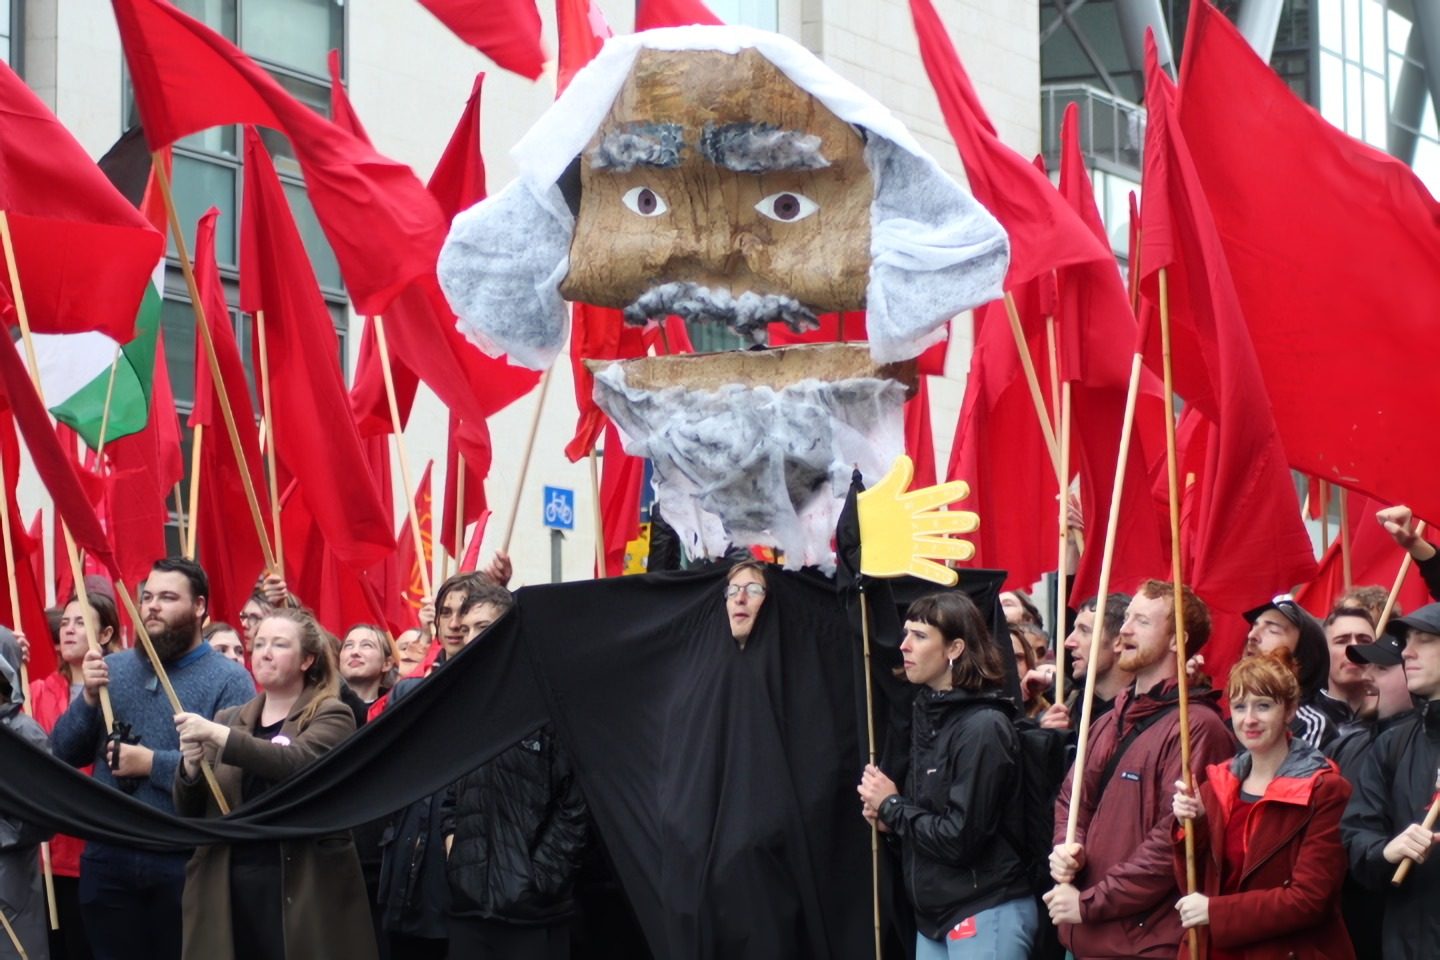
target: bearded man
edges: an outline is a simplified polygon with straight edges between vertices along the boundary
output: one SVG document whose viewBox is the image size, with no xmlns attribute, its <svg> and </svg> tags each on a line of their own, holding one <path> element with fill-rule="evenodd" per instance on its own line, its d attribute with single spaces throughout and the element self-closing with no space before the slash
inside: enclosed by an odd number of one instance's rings
<svg viewBox="0 0 1440 960">
<path fill-rule="evenodd" d="M 1079 960 L 1128 957 L 1173 958 L 1183 933 L 1174 905 L 1179 896 L 1174 874 L 1172 793 L 1182 770 L 1179 730 L 1174 585 L 1168 581 L 1150 580 L 1142 583 L 1130 603 L 1118 637 L 1116 667 L 1134 676 L 1134 683 L 1117 697 L 1113 709 L 1093 724 L 1082 784 L 1075 842 L 1065 843 L 1071 799 L 1071 774 L 1063 781 L 1055 812 L 1055 847 L 1049 861 L 1056 886 L 1043 897 L 1063 944 Z M 1208 765 L 1234 756 L 1233 742 L 1218 709 L 1218 691 L 1191 691 L 1189 701 L 1190 767 L 1197 780 Z M 1186 585 L 1183 589 L 1183 621 L 1187 656 L 1198 652 L 1211 633 L 1207 606 Z"/>
<path fill-rule="evenodd" d="M 83 663 L 83 695 L 75 698 L 52 732 L 53 754 L 77 768 L 93 763 L 93 777 L 124 790 L 150 806 L 173 813 L 172 790 L 181 756 L 171 707 L 144 651 L 139 647 L 105 656 L 90 650 Z M 188 853 L 157 853 L 91 841 L 81 859 L 79 897 L 83 919 L 96 958 L 179 958 L 181 953 L 181 896 Z M 244 704 L 255 696 L 254 683 L 244 668 L 214 651 L 201 637 L 209 599 L 208 577 L 199 565 L 182 558 L 166 558 L 155 563 L 142 589 L 139 607 L 148 633 L 185 710 L 211 718 L 222 708 Z M 99 690 L 109 688 L 118 736 L 107 736 L 99 703 Z"/>
</svg>

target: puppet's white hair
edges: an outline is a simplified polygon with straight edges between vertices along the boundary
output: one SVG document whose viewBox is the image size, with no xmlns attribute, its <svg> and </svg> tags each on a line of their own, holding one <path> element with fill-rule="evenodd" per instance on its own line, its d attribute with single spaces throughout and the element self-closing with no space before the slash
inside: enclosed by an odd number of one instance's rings
<svg viewBox="0 0 1440 960">
<path fill-rule="evenodd" d="M 737 52 L 752 47 L 840 118 L 866 131 L 866 156 L 874 183 L 871 230 L 871 262 L 866 309 L 872 355 L 885 362 L 913 357 L 944 336 L 943 325 L 954 315 L 999 296 L 1008 261 L 1008 240 L 999 223 L 933 160 L 889 111 L 798 44 L 777 34 L 737 27 L 683 27 L 612 38 L 511 152 L 523 174 L 502 192 L 457 216 L 438 263 L 439 279 L 459 319 L 459 329 L 489 353 L 507 352 L 516 362 L 539 369 L 550 365 L 568 335 L 568 317 L 557 287 L 568 271 L 568 251 L 575 224 L 556 184 L 602 123 L 641 49 Z"/>
</svg>

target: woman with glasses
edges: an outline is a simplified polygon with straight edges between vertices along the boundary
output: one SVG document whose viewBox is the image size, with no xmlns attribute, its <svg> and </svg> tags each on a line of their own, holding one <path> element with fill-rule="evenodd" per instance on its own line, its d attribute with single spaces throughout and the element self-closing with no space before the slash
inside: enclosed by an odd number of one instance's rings
<svg viewBox="0 0 1440 960">
<path fill-rule="evenodd" d="M 740 649 L 744 649 L 754 626 L 755 619 L 766 598 L 766 586 L 763 566 L 759 561 L 745 560 L 732 567 L 728 575 L 724 593 L 726 600 L 726 609 L 732 635 Z"/>
<path fill-rule="evenodd" d="M 899 840 L 906 888 L 918 926 L 916 960 L 979 958 L 1026 960 L 1039 926 L 1038 909 L 1028 882 L 1028 865 L 1022 861 L 1024 826 L 1018 797 L 1021 790 L 1020 744 L 1014 725 L 1014 704 L 1000 692 L 1006 674 L 1002 652 L 992 640 L 975 603 L 960 592 L 924 596 L 909 606 L 900 647 L 905 678 L 920 687 L 914 700 L 909 770 L 904 792 L 876 766 L 867 765 L 858 789 L 864 817 Z"/>
</svg>

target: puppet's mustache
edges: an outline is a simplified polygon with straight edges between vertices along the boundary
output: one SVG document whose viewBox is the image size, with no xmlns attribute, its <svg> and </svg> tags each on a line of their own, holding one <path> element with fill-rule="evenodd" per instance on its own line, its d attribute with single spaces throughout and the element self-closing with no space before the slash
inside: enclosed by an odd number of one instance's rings
<svg viewBox="0 0 1440 960">
<path fill-rule="evenodd" d="M 739 333 L 760 342 L 767 325 L 772 322 L 783 322 L 796 332 L 817 329 L 818 321 L 814 313 L 794 298 L 780 294 L 761 294 L 749 291 L 736 295 L 725 289 L 714 289 L 690 282 L 669 282 L 649 289 L 623 310 L 624 319 L 628 324 L 641 325 L 652 319 L 661 320 L 671 314 L 686 320 L 723 322 Z"/>
</svg>

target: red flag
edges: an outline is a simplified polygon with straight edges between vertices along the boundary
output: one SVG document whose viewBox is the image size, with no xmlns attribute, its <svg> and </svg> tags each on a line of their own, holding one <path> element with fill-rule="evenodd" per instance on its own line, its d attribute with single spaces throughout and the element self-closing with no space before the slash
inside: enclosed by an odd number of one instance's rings
<svg viewBox="0 0 1440 960">
<path fill-rule="evenodd" d="M 416 555 L 414 534 L 410 526 L 408 513 L 402 518 L 400 527 L 396 534 L 397 565 L 401 576 L 401 594 L 407 617 L 400 629 L 407 629 L 419 626 L 418 612 L 424 601 L 425 593 L 421 563 L 426 571 L 433 569 L 433 508 L 431 492 L 432 461 L 427 464 L 414 495 L 414 508 L 419 521 L 423 556 Z"/>
<path fill-rule="evenodd" d="M 56 669 L 55 648 L 50 642 L 43 595 L 39 585 L 44 583 L 42 543 L 39 514 L 28 532 L 20 516 L 16 488 L 21 467 L 19 446 L 11 411 L 0 411 L 0 455 L 6 483 L 3 492 L 5 499 L 4 509 L 8 510 L 12 542 L 11 555 L 2 561 L 14 565 L 20 623 L 13 623 L 8 574 L 0 567 L 0 620 L 31 638 L 29 672 L 32 681 L 47 675 Z M 38 577 L 35 562 L 38 558 L 40 566 Z"/>
<path fill-rule="evenodd" d="M 11 410 L 37 473 L 52 498 L 58 515 L 68 527 L 77 546 L 91 554 L 110 572 L 112 578 L 117 575 L 116 563 L 103 528 L 76 472 L 73 459 L 60 445 L 46 409 L 37 394 L 15 344 L 9 337 L 0 337 L 5 342 L 0 348 L 0 404 Z M 6 324 L 18 324 L 13 305 L 5 295 L 0 303 L 0 315 Z"/>
<path fill-rule="evenodd" d="M 1128 385 L 1127 347 L 1137 342 L 1137 324 L 1115 261 L 1070 265 L 1057 270 L 1059 375 L 1071 383 L 1072 462 L 1079 472 L 1081 509 L 1089 534 L 1089 548 L 1082 553 L 1071 594 L 1074 600 L 1083 601 L 1097 592 Z M 1169 561 L 1164 542 L 1162 517 L 1153 506 L 1147 465 L 1158 451 L 1146 449 L 1143 427 L 1132 436 L 1112 557 L 1111 587 L 1128 593 L 1141 580 L 1165 574 Z M 1076 104 L 1067 106 L 1062 127 L 1059 193 L 1100 242 L 1109 244 L 1078 143 Z M 1138 422 L 1156 422 L 1163 415 L 1161 383 L 1148 371 L 1142 371 L 1141 393 L 1136 415 Z"/>
<path fill-rule="evenodd" d="M 449 419 L 449 427 L 446 458 L 446 478 L 444 491 L 440 541 L 445 550 L 455 557 L 464 544 L 456 542 L 455 531 L 457 525 L 455 512 L 459 499 L 460 458 L 464 458 L 465 489 L 460 524 L 463 529 L 476 521 L 487 508 L 485 481 L 491 465 L 491 451 L 488 429 L 474 430 L 468 422 L 462 422 L 452 414 Z"/>
<path fill-rule="evenodd" d="M 364 321 L 354 379 L 348 395 L 351 412 L 361 436 L 387 436 L 395 431 L 372 317 Z M 402 430 L 406 426 L 418 388 L 419 380 L 410 368 L 397 359 L 392 349 L 389 356 L 392 381 L 396 396 L 396 404 Z M 394 324 L 386 323 L 387 347 L 390 331 Z"/>
<path fill-rule="evenodd" d="M 448 221 L 458 214 L 486 197 L 486 170 L 481 145 L 481 96 L 485 74 L 481 72 L 477 74 L 460 119 L 437 163 L 428 183 L 428 190 L 436 199 Z"/>
<path fill-rule="evenodd" d="M 107 447 L 111 468 L 105 477 L 107 525 L 121 573 L 127 582 L 135 583 L 145 579 L 155 560 L 168 554 L 164 528 L 169 517 L 168 497 L 184 474 L 179 424 L 166 361 L 163 329 L 156 329 L 149 417 L 143 430 L 114 440 Z M 152 167 L 140 205 L 141 213 L 162 236 L 166 225 L 166 214 L 157 176 Z M 160 157 L 168 176 L 171 166 L 171 152 L 167 147 Z"/>
<path fill-rule="evenodd" d="M 938 97 L 946 126 L 958 146 L 973 195 L 1000 221 L 1009 236 L 1011 258 L 1005 286 L 1008 291 L 1061 265 L 1086 262 L 1113 262 L 1113 255 L 1078 219 L 1042 173 L 999 140 L 965 72 L 945 28 L 929 0 L 909 0 L 925 69 Z"/>
<path fill-rule="evenodd" d="M 1440 523 L 1440 491 L 1431 480 L 1440 472 L 1440 449 L 1422 432 L 1394 428 L 1440 406 L 1440 382 L 1432 376 L 1397 373 L 1395 349 L 1413 358 L 1440 356 L 1440 228 L 1440 205 L 1406 164 L 1342 133 L 1303 103 L 1209 3 L 1194 3 L 1186 36 L 1179 117 L 1225 250 L 1290 463 L 1302 471 L 1389 502 L 1409 503 L 1418 515 Z"/>
<path fill-rule="evenodd" d="M 55 116 L 9 67 L 0 63 L 0 101 L 6 105 L 0 123 L 0 209 L 6 212 L 30 327 L 36 332 L 56 334 L 100 330 L 123 344 L 134 337 L 136 314 L 155 267 L 164 250 L 164 238 L 115 188 Z M 0 271 L 0 286 L 13 298 L 8 272 Z"/>
<path fill-rule="evenodd" d="M 475 531 L 471 536 L 463 558 L 457 568 L 457 572 L 472 572 L 478 568 L 480 546 L 492 512 L 487 508 L 480 515 L 476 523 Z"/>
<path fill-rule="evenodd" d="M 432 272 L 448 225 L 410 168 L 389 159 L 292 97 L 272 76 L 221 35 L 162 0 L 112 0 L 145 134 L 152 148 L 160 148 L 201 129 L 228 124 L 254 124 L 279 130 L 289 138 L 304 178 L 309 199 L 333 249 L 358 313 L 382 314 L 393 297 L 413 279 Z"/>
<path fill-rule="evenodd" d="M 931 418 L 927 375 L 919 374 L 916 393 L 904 404 L 904 415 L 905 451 L 914 463 L 914 487 L 933 486 L 936 482 L 936 470 L 935 451 Z"/>
<path fill-rule="evenodd" d="M 619 310 L 577 302 L 572 305 L 572 325 L 570 354 L 576 401 L 579 412 L 575 434 L 565 449 L 566 456 L 573 462 L 584 458 L 595 443 L 608 420 L 593 400 L 593 377 L 584 362 L 588 359 L 629 359 L 644 356 L 646 351 L 642 329 L 624 324 Z"/>
<path fill-rule="evenodd" d="M 541 18 L 533 0 L 420 0 L 421 4 L 462 40 L 479 50 L 501 67 L 532 80 L 538 79 L 543 70 L 546 54 L 541 41 Z"/>
<path fill-rule="evenodd" d="M 332 49 L 328 52 L 327 65 L 331 81 L 330 94 L 330 116 L 333 123 L 367 145 L 373 144 L 350 100 L 341 76 L 340 50 Z"/>
<path fill-rule="evenodd" d="M 215 260 L 215 233 L 219 212 L 213 207 L 202 216 L 196 228 L 195 279 L 213 342 L 225 393 L 229 401 L 244 458 L 243 467 L 236 459 L 219 406 L 219 396 L 209 368 L 202 340 L 196 336 L 194 405 L 188 423 L 193 428 L 203 425 L 199 472 L 190 482 L 199 484 L 198 512 L 190 521 L 196 524 L 197 558 L 210 577 L 212 615 L 218 620 L 237 617 L 264 568 L 264 553 L 246 501 L 241 470 L 246 470 L 267 522 L 270 516 L 268 491 L 245 371 Z"/>
<path fill-rule="evenodd" d="M 1045 571 L 1054 569 L 1058 542 L 1055 471 L 1040 428 L 1003 305 L 994 302 L 975 311 L 975 345 L 946 478 L 968 482 L 972 492 L 964 507 L 981 515 L 980 529 L 972 539 L 978 551 L 969 566 L 1007 570 L 1007 588 L 1029 588 Z M 1030 283 L 1016 292 L 1017 307 L 1023 317 L 1036 317 L 1040 312 L 1038 284 Z M 1043 323 L 1032 321 L 1030 348 L 1034 351 L 1044 342 Z M 1048 394 L 1047 377 L 1041 387 Z"/>
<path fill-rule="evenodd" d="M 286 553 L 287 583 L 316 615 L 318 621 L 331 632 L 341 636 L 354 624 L 389 619 L 367 574 L 343 562 L 329 546 L 324 532 L 297 485 L 293 483 L 282 497 L 282 528 Z"/>
<path fill-rule="evenodd" d="M 266 311 L 274 442 L 278 458 L 299 482 L 300 491 L 329 545 L 341 560 L 358 570 L 373 564 L 393 549 L 393 533 L 366 466 L 338 364 L 339 350 L 330 313 L 323 303 L 311 267 L 271 161 L 253 127 L 246 130 L 244 203 L 241 236 L 241 307 L 248 312 Z"/>
<path fill-rule="evenodd" d="M 1183 136 L 1174 120 L 1174 84 L 1155 61 L 1153 41 L 1148 45 L 1146 104 L 1149 116 L 1146 135 L 1140 260 L 1144 294 L 1158 303 L 1158 271 L 1167 269 L 1177 383 L 1183 371 L 1200 392 L 1184 396 L 1193 414 L 1208 420 L 1203 449 L 1191 442 L 1181 480 L 1194 473 L 1187 495 L 1194 523 L 1188 537 L 1185 578 L 1213 608 L 1239 613 L 1315 574 L 1315 562 L 1284 452 L 1224 256 Z M 1216 651 L 1219 661 L 1234 651 Z"/>
<path fill-rule="evenodd" d="M 556 0 L 556 12 L 559 53 L 558 58 L 557 96 L 566 88 L 577 71 L 592 60 L 612 33 L 597 5 L 589 0 Z"/>
<path fill-rule="evenodd" d="M 393 365 L 402 365 L 417 373 L 451 411 L 470 425 L 469 429 L 489 447 L 486 419 L 533 389 L 540 374 L 485 355 L 468 343 L 456 329 L 456 321 L 435 278 L 432 259 L 430 272 L 403 292 L 388 309 L 386 331 Z M 483 74 L 477 77 L 463 115 L 430 180 L 429 189 L 438 200 L 447 219 L 484 197 L 485 182 L 484 163 L 480 148 L 480 96 Z"/>
<path fill-rule="evenodd" d="M 639 507 L 646 460 L 625 453 L 617 429 L 607 421 L 605 428 L 604 454 L 600 488 L 606 576 L 618 576 L 624 572 L 624 557 L 627 544 L 639 536 Z"/>
<path fill-rule="evenodd" d="M 362 437 L 393 432 L 387 394 L 372 322 L 367 317 L 361 337 L 359 355 L 350 394 L 352 412 Z M 331 79 L 330 96 L 330 111 L 332 122 L 369 146 L 371 141 L 349 99 L 341 79 L 339 50 L 329 51 L 328 64 Z M 419 380 L 411 370 L 392 356 L 390 362 L 401 425 L 407 424 Z"/>
<path fill-rule="evenodd" d="M 1352 583 L 1357 586 L 1380 585 L 1388 591 L 1393 585 L 1406 553 L 1374 519 L 1375 513 L 1387 505 L 1353 492 L 1345 491 L 1350 531 Z M 1324 554 L 1315 577 L 1295 592 L 1297 602 L 1323 620 L 1345 591 L 1342 540 L 1338 533 Z M 1397 616 L 1401 608 L 1408 613 L 1432 601 L 1422 577 L 1412 569 L 1403 584 L 1397 600 Z"/>
<path fill-rule="evenodd" d="M 717 16 L 700 0 L 638 0 L 635 28 L 636 32 L 657 28 L 693 25 L 714 25 L 723 26 L 724 22 Z"/>
</svg>

